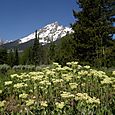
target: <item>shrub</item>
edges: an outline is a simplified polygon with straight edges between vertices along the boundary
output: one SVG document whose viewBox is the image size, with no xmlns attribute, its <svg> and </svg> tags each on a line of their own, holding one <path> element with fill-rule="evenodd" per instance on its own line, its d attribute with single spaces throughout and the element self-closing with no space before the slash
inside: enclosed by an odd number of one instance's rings
<svg viewBox="0 0 115 115">
<path fill-rule="evenodd" d="M 5 64 L 1 65 L 0 66 L 0 72 L 4 74 L 7 73 L 8 70 L 11 69 L 9 65 Z"/>
</svg>

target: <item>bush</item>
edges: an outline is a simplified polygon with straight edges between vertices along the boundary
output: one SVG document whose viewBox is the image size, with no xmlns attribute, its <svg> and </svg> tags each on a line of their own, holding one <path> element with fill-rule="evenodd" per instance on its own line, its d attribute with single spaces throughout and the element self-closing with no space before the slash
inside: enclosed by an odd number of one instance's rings
<svg viewBox="0 0 115 115">
<path fill-rule="evenodd" d="M 0 65 L 0 72 L 4 74 L 7 73 L 7 72 L 10 68 L 10 66 L 6 64 L 2 64 L 4 65 Z"/>
<path fill-rule="evenodd" d="M 33 65 L 19 65 L 17 66 L 13 66 L 13 69 L 16 71 L 34 71 L 35 70 L 35 66 Z"/>
</svg>

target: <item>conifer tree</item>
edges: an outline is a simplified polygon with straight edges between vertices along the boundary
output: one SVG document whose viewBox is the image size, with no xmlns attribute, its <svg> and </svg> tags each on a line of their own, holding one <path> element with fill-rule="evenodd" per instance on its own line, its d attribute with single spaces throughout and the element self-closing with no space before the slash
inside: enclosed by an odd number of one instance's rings
<svg viewBox="0 0 115 115">
<path fill-rule="evenodd" d="M 12 48 L 8 53 L 8 66 L 9 64 L 12 68 L 14 65 L 14 51 L 13 53 Z"/>
<path fill-rule="evenodd" d="M 25 50 L 24 56 L 25 54 L 27 59 L 26 58 L 25 63 L 29 65 L 30 64 L 34 64 L 32 63 L 33 59 L 32 61 L 33 57 L 32 58 L 33 54 L 33 51 L 32 46 L 28 48 Z"/>
<path fill-rule="evenodd" d="M 0 48 L 0 64 L 7 64 L 7 58 L 8 54 L 7 56 L 7 50 L 4 48 Z"/>
<path fill-rule="evenodd" d="M 76 60 L 75 60 L 74 53 L 75 49 L 74 45 L 73 36 L 72 34 L 69 35 L 68 33 L 67 35 L 62 38 L 61 37 L 60 44 L 59 43 L 55 49 L 56 54 L 55 52 L 55 58 L 56 62 L 61 63 L 59 64 L 64 65 L 68 62 L 73 61 L 78 61 Z"/>
<path fill-rule="evenodd" d="M 73 11 L 74 16 L 76 20 L 75 24 L 73 24 L 73 30 L 75 31 L 74 35 L 74 39 L 76 43 L 75 48 L 76 46 L 76 50 L 75 52 L 76 58 L 77 58 L 82 62 L 87 62 L 90 64 L 98 65 L 103 66 L 104 64 L 106 59 L 106 55 L 105 52 L 106 48 L 110 46 L 111 45 L 110 42 L 112 39 L 113 32 L 112 31 L 113 27 L 112 26 L 112 22 L 111 18 L 113 14 L 112 4 L 113 4 L 112 0 L 77 0 L 77 4 L 79 5 L 81 9 L 79 12 Z M 104 63 L 103 62 L 104 60 Z"/>
<path fill-rule="evenodd" d="M 17 47 L 14 51 L 14 65 L 19 65 L 19 56 Z"/>
<path fill-rule="evenodd" d="M 48 59 L 49 63 L 51 63 L 55 61 L 55 56 L 56 44 L 52 41 L 51 40 L 48 52 L 48 56 L 49 60 Z"/>
<path fill-rule="evenodd" d="M 41 44 L 39 42 L 39 37 L 37 33 L 37 29 L 35 32 L 35 36 L 34 43 L 32 50 L 32 58 L 33 62 L 32 60 L 33 64 L 37 65 L 41 65 L 42 63 L 41 59 L 42 61 L 42 57 Z"/>
</svg>

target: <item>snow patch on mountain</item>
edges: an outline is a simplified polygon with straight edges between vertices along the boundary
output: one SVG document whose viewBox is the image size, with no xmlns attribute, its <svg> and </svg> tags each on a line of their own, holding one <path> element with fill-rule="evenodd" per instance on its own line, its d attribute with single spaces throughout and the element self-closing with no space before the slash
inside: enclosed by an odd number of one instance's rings
<svg viewBox="0 0 115 115">
<path fill-rule="evenodd" d="M 52 41 L 56 41 L 56 40 L 65 36 L 68 34 L 75 32 L 71 29 L 73 28 L 66 27 L 62 27 L 64 26 L 58 24 L 58 22 L 55 22 L 47 25 L 41 29 L 37 30 L 37 33 L 40 39 L 40 43 L 44 44 L 48 43 Z M 19 44 L 27 42 L 35 38 L 35 32 L 27 36 L 22 38 L 19 40 Z"/>
</svg>

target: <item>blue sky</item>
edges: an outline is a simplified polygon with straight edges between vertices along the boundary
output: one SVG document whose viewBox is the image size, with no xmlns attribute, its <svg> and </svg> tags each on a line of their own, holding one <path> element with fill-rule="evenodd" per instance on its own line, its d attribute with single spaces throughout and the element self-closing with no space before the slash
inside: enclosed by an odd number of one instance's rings
<svg viewBox="0 0 115 115">
<path fill-rule="evenodd" d="M 0 0 L 0 39 L 7 40 L 14 40 L 18 38 L 20 38 L 46 25 L 47 24 L 57 21 L 61 24 L 65 26 L 70 26 L 70 24 L 74 22 L 74 18 L 72 12 L 73 9 L 78 9 L 76 4 L 76 0 Z"/>
</svg>

